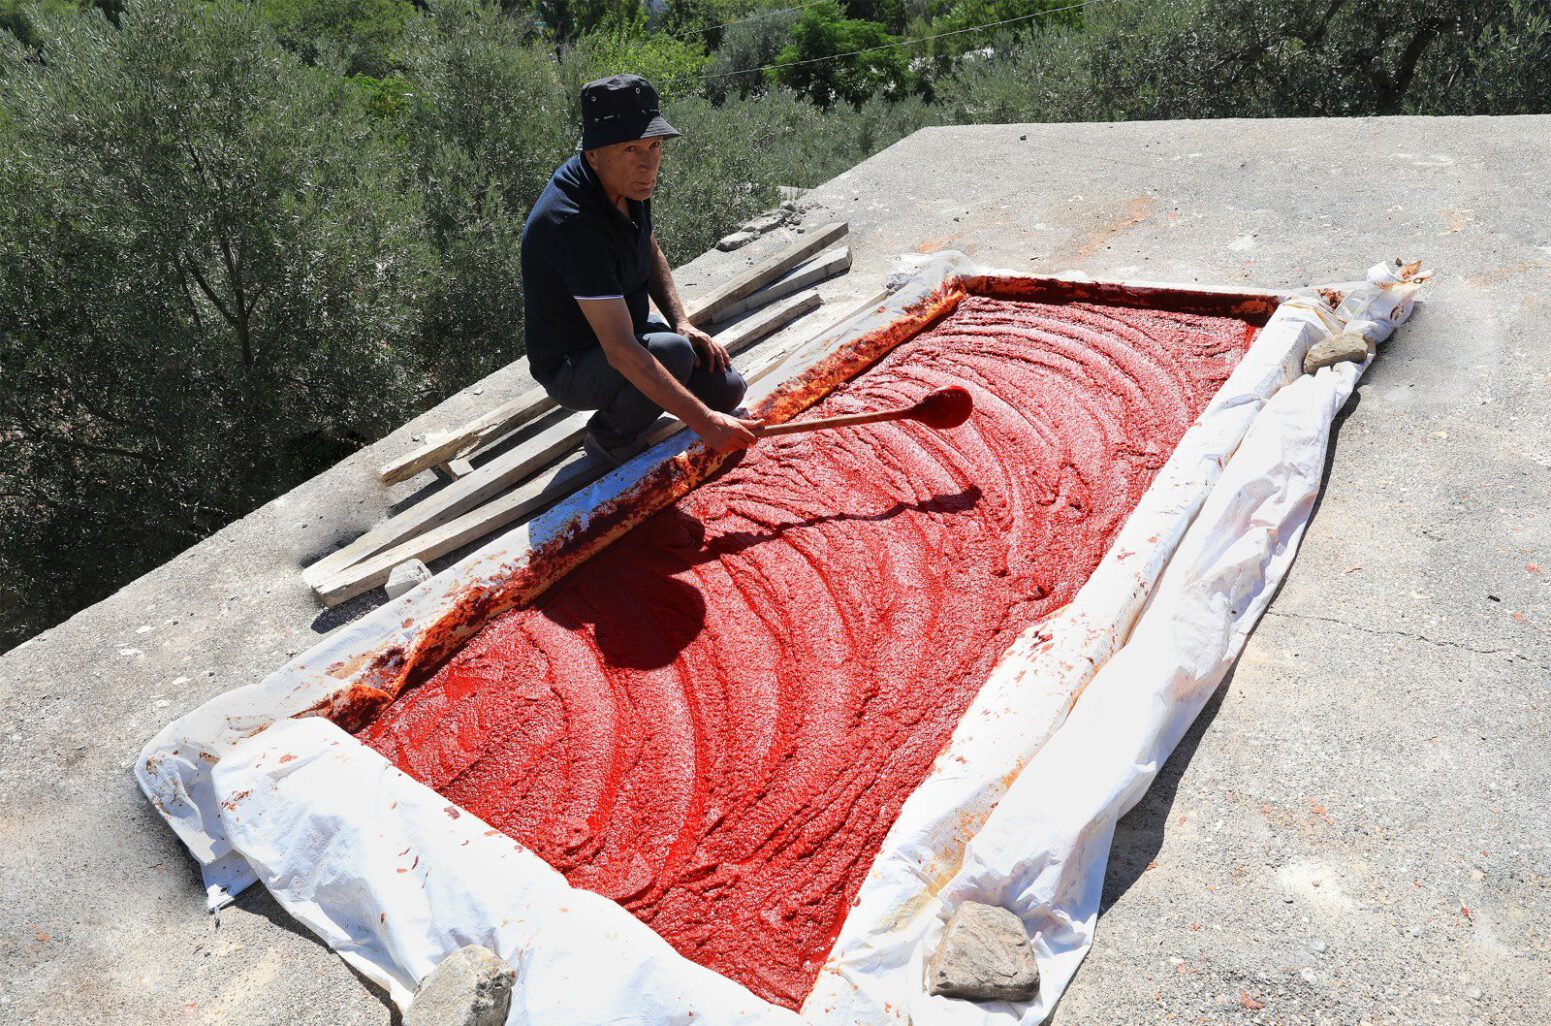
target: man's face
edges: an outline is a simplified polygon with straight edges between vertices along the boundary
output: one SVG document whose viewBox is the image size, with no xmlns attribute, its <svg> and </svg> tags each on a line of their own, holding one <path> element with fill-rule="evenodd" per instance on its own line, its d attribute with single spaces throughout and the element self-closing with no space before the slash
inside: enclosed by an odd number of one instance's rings
<svg viewBox="0 0 1551 1026">
<path fill-rule="evenodd" d="M 641 140 L 623 142 L 585 151 L 585 156 L 609 195 L 619 195 L 638 201 L 649 199 L 655 190 L 662 152 L 663 141 L 660 137 Z"/>
</svg>

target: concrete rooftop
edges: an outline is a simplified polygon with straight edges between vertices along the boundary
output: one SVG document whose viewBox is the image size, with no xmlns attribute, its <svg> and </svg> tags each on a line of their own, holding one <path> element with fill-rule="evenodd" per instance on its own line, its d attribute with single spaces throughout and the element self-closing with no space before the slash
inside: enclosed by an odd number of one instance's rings
<svg viewBox="0 0 1551 1026">
<path fill-rule="evenodd" d="M 1046 274 L 1076 268 L 1098 276 L 1279 287 L 1353 279 L 1381 258 L 1422 256 L 1437 272 L 1413 321 L 1385 346 L 1340 422 L 1325 494 L 1290 577 L 1230 678 L 1117 837 L 1096 944 L 1053 1022 L 1522 1023 L 1551 1022 L 1551 415 L 1551 212 L 1543 177 L 1551 162 L 1551 117 L 1187 122 L 970 127 L 924 130 L 814 191 L 808 221 L 850 219 L 855 269 L 822 290 L 839 304 L 877 288 L 897 253 L 957 247 L 988 264 Z M 352 612 L 321 613 L 298 577 L 301 565 L 372 525 L 414 489 L 380 490 L 372 471 L 417 435 L 457 424 L 527 383 L 517 367 L 497 374 L 0 660 L 0 1021 L 38 1023 L 388 1024 L 389 1006 L 255 887 L 217 919 L 205 912 L 196 866 L 138 792 L 129 769 L 138 748 L 164 723 L 218 693 L 262 677 Z M 691 293 L 776 248 L 769 238 L 743 251 L 700 257 L 680 275 Z"/>
</svg>

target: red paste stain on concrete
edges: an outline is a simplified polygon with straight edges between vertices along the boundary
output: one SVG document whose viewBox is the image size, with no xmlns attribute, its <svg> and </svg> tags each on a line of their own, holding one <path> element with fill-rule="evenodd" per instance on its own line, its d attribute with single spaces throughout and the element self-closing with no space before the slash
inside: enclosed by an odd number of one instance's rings
<svg viewBox="0 0 1551 1026">
<path fill-rule="evenodd" d="M 940 434 L 912 422 L 765 440 L 734 468 L 657 514 L 549 589 L 533 605 L 496 617 L 426 681 L 401 696 L 361 733 L 362 739 L 419 780 L 537 852 L 573 883 L 617 900 L 686 956 L 789 1008 L 804 999 L 886 834 L 1004 649 L 1027 627 L 1072 600 L 1177 442 L 1241 357 L 1255 329 L 1240 319 L 1088 304 L 1023 303 L 969 296 L 946 318 L 808 412 L 816 417 L 908 403 L 929 389 L 956 383 L 973 392 L 977 409 L 966 426 Z"/>
</svg>

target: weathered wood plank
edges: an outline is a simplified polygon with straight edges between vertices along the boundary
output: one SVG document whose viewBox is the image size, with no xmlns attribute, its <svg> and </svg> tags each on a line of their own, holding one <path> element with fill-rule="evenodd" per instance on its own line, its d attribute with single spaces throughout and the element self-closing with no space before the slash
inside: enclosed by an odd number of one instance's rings
<svg viewBox="0 0 1551 1026">
<path fill-rule="evenodd" d="M 432 560 L 462 547 L 553 503 L 603 476 L 610 469 L 586 455 L 567 460 L 532 477 L 518 487 L 450 521 L 363 560 L 322 583 L 315 591 L 326 605 L 333 606 L 383 585 L 394 567 L 409 559 Z M 804 338 L 769 352 L 756 354 L 742 373 L 751 385 L 764 377 L 812 339 Z M 652 445 L 684 428 L 680 422 L 673 418 L 655 428 L 651 436 Z"/>
<path fill-rule="evenodd" d="M 786 249 L 758 264 L 738 277 L 687 304 L 686 312 L 692 322 L 699 326 L 711 323 L 722 317 L 725 310 L 786 273 L 796 266 L 845 236 L 849 230 L 847 222 L 835 222 L 820 227 L 806 234 Z"/>
<path fill-rule="evenodd" d="M 303 581 L 316 591 L 327 580 L 353 564 L 406 539 L 419 535 L 486 501 L 580 446 L 589 413 L 583 412 L 565 416 L 510 451 L 501 454 L 464 476 L 303 570 Z M 773 306 L 721 335 L 719 340 L 733 354 L 768 336 L 822 303 L 817 293 L 810 291 Z"/>
<path fill-rule="evenodd" d="M 850 247 L 846 244 L 832 253 L 820 254 L 794 269 L 792 273 L 779 279 L 727 308 L 716 316 L 714 323 L 719 324 L 778 299 L 814 285 L 849 270 L 852 260 Z"/>
<path fill-rule="evenodd" d="M 389 484 L 407 480 L 419 473 L 468 453 L 485 441 L 530 421 L 556 408 L 557 404 L 540 388 L 534 388 L 513 399 L 503 403 L 480 417 L 383 465 L 379 471 L 379 479 Z"/>
<path fill-rule="evenodd" d="M 534 388 L 454 430 L 382 466 L 379 471 L 379 479 L 388 484 L 404 481 L 423 471 L 469 454 L 484 443 L 507 433 L 556 408 L 555 402 L 540 388 Z M 843 221 L 823 227 L 730 282 L 689 305 L 686 312 L 697 326 L 728 320 L 743 310 L 752 309 L 752 304 L 733 312 L 732 307 L 751 294 L 845 235 L 848 229 Z M 780 294 L 788 294 L 806 286 L 794 285 Z"/>
</svg>

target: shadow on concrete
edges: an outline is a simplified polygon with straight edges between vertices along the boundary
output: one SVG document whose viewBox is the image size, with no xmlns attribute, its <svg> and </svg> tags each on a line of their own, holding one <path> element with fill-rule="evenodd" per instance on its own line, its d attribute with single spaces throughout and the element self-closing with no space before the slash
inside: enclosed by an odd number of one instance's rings
<svg viewBox="0 0 1551 1026">
<path fill-rule="evenodd" d="M 389 1015 L 389 1026 L 403 1026 L 403 1017 L 399 1009 L 393 1003 L 387 991 L 378 984 L 365 976 L 347 963 L 345 964 L 352 974 L 373 997 L 383 1004 Z"/>
<path fill-rule="evenodd" d="M 1164 833 L 1181 780 L 1205 732 L 1216 716 L 1237 672 L 1237 660 L 1161 769 L 1142 800 L 1117 823 L 1099 911 L 1101 917 L 1140 878 L 1160 851 Z M 1310 512 L 1310 525 L 1317 516 L 1332 474 L 1341 429 L 1361 405 L 1361 389 L 1368 378 L 1366 374 L 1346 404 L 1333 419 L 1321 477 L 1321 486 Z M 1267 604 L 1268 613 L 1291 577 L 1302 550 L 1301 541 L 1299 550 Z M 1264 613 L 1244 642 L 1246 651 L 1264 620 Z"/>
<path fill-rule="evenodd" d="M 319 634 L 326 634 L 341 626 L 358 620 L 385 603 L 387 599 L 386 592 L 381 588 L 377 588 L 330 608 L 326 608 L 317 615 L 310 625 L 313 632 Z"/>
<path fill-rule="evenodd" d="M 1205 732 L 1215 718 L 1230 687 L 1237 668 L 1236 664 L 1213 695 L 1169 757 L 1140 802 L 1117 823 L 1099 909 L 1100 918 L 1145 873 L 1161 849 L 1164 834 L 1181 780 Z"/>
<path fill-rule="evenodd" d="M 322 941 L 293 918 L 264 886 L 256 884 L 251 886 L 234 900 L 231 907 L 266 920 L 285 932 L 320 946 L 324 946 Z M 402 1026 L 402 1016 L 385 989 L 362 974 L 349 964 L 345 963 L 352 974 L 375 998 L 381 1002 L 388 1013 L 390 1026 Z"/>
<path fill-rule="evenodd" d="M 1362 382 L 1358 386 L 1342 409 L 1338 411 L 1332 422 L 1321 477 L 1320 489 L 1311 508 L 1310 519 L 1311 524 L 1324 499 L 1333 469 L 1340 432 L 1345 423 L 1360 407 L 1362 400 Z"/>
</svg>

